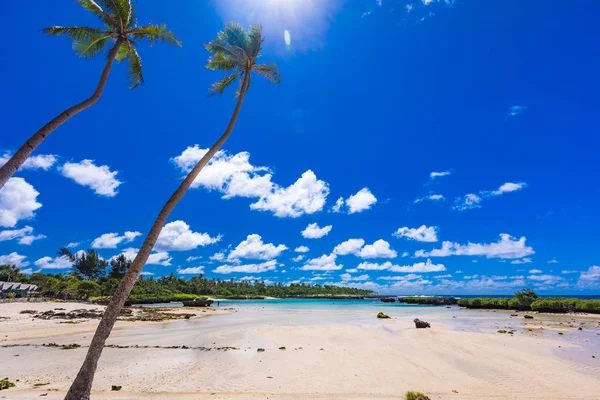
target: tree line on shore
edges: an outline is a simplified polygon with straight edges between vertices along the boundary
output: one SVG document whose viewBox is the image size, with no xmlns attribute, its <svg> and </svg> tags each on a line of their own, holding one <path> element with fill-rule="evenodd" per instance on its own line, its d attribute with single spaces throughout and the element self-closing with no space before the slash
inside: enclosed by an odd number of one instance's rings
<svg viewBox="0 0 600 400">
<path fill-rule="evenodd" d="M 372 291 L 357 288 L 329 285 L 294 283 L 287 285 L 280 283 L 267 284 L 261 280 L 245 281 L 209 279 L 202 275 L 192 277 L 186 280 L 172 274 L 158 278 L 141 276 L 137 281 L 128 299 L 134 301 L 157 299 L 183 300 L 198 297 L 235 298 L 253 298 L 276 297 L 280 298 L 301 297 L 335 297 L 339 296 L 360 297 L 372 295 Z M 113 295 L 131 261 L 121 255 L 107 263 L 96 255 L 94 250 L 90 250 L 80 257 L 73 270 L 67 274 L 48 274 L 37 272 L 29 276 L 22 273 L 18 267 L 7 265 L 0 266 L 0 281 L 29 283 L 37 285 L 39 296 L 61 299 L 108 299 Z M 85 263 L 81 261 L 97 260 L 96 267 L 105 264 L 101 272 L 96 272 L 91 276 L 82 275 L 77 267 Z"/>
<path fill-rule="evenodd" d="M 571 298 L 543 298 L 538 296 L 535 292 L 530 289 L 515 292 L 514 298 L 468 298 L 459 300 L 458 305 L 465 308 L 484 309 L 497 309 L 527 311 L 532 311 L 562 313 L 573 312 L 600 313 L 600 300 Z"/>
</svg>

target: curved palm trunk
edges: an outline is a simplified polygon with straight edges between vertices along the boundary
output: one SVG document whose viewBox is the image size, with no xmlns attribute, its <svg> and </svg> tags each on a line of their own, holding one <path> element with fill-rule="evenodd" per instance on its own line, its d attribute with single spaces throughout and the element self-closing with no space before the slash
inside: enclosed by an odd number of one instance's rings
<svg viewBox="0 0 600 400">
<path fill-rule="evenodd" d="M 73 116 L 90 107 L 98 101 L 104 90 L 107 80 L 120 45 L 120 41 L 117 41 L 112 49 L 109 51 L 106 63 L 100 78 L 97 88 L 91 97 L 78 104 L 67 109 L 45 125 L 26 141 L 8 161 L 5 165 L 0 168 L 0 190 L 5 184 L 24 163 L 36 148 L 57 128 Z"/>
<path fill-rule="evenodd" d="M 89 400 L 93 380 L 97 365 L 106 341 L 115 323 L 120 312 L 147 260 L 169 215 L 182 198 L 202 169 L 222 146 L 231 134 L 235 125 L 249 82 L 250 71 L 247 69 L 237 103 L 230 121 L 224 133 L 196 165 L 179 186 L 163 207 L 151 228 L 140 250 L 122 280 L 105 311 L 93 338 L 83 364 L 77 376 L 67 394 L 64 400 Z"/>
</svg>

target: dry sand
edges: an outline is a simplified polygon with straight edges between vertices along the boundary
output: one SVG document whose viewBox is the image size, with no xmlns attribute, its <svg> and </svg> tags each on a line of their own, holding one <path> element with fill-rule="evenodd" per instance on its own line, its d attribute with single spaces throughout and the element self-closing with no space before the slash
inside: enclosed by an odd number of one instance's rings
<svg viewBox="0 0 600 400">
<path fill-rule="evenodd" d="M 94 383 L 93 399 L 296 399 L 401 399 L 407 390 L 423 391 L 433 399 L 565 399 L 600 400 L 600 341 L 598 319 L 565 316 L 544 318 L 536 315 L 536 320 L 526 321 L 506 314 L 448 310 L 460 317 L 455 321 L 442 309 L 425 315 L 433 329 L 416 330 L 411 320 L 420 313 L 417 308 L 402 312 L 390 320 L 378 320 L 372 317 L 343 318 L 330 322 L 317 312 L 303 314 L 248 308 L 239 312 L 199 319 L 161 323 L 118 322 L 108 344 L 139 348 L 105 348 Z M 62 399 L 85 355 L 86 347 L 70 350 L 31 346 L 48 343 L 88 345 L 97 320 L 75 325 L 59 324 L 55 321 L 31 321 L 31 317 L 19 314 L 20 309 L 29 308 L 40 310 L 57 307 L 55 303 L 35 304 L 0 304 L 0 315 L 12 318 L 0 323 L 0 345 L 20 345 L 0 348 L 0 376 L 16 381 L 18 387 L 0 392 L 0 399 L 33 399 L 45 394 L 47 399 Z M 515 335 L 496 333 L 496 328 L 517 328 Z M 164 347 L 182 345 L 212 349 L 168 349 Z M 567 327 L 584 321 L 584 331 Z M 119 385 L 124 388 L 118 392 L 111 392 L 111 385 Z M 67 304 L 76 308 L 85 308 L 81 305 Z M 554 329 L 565 331 L 559 336 Z M 222 349 L 231 346 L 237 349 Z"/>
</svg>

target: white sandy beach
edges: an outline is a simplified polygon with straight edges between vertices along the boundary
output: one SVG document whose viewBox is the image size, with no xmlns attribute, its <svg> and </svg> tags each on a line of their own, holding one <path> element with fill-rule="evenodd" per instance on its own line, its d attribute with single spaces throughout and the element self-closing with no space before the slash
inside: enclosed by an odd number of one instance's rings
<svg viewBox="0 0 600 400">
<path fill-rule="evenodd" d="M 371 310 L 345 308 L 338 310 L 306 309 L 293 312 L 284 308 L 242 306 L 235 312 L 196 310 L 199 316 L 219 313 L 210 317 L 161 323 L 119 322 L 108 341 L 110 345 L 135 347 L 105 349 L 95 379 L 93 397 L 97 399 L 354 399 L 400 399 L 407 390 L 423 391 L 433 399 L 599 399 L 600 363 L 600 326 L 598 317 L 547 316 L 537 315 L 532 321 L 501 312 L 497 313 L 440 308 L 384 308 L 393 319 L 377 320 Z M 0 399 L 32 399 L 47 394 L 46 399 L 62 399 L 85 356 L 86 347 L 70 350 L 38 346 L 44 343 L 88 345 L 97 321 L 72 325 L 53 320 L 32 320 L 31 316 L 18 313 L 25 308 L 41 310 L 57 307 L 56 303 L 21 304 L 0 304 L 0 315 L 11 319 L 0 322 L 0 345 L 13 347 L 0 347 L 0 376 L 18 380 L 16 387 L 0 392 Z M 412 321 L 416 317 L 431 321 L 432 329 L 416 330 Z M 64 302 L 57 306 L 71 309 L 90 307 Z M 170 346 L 204 347 L 208 349 L 165 349 Z M 514 335 L 496 333 L 505 328 L 518 330 Z M 111 393 L 111 385 L 122 385 L 122 391 Z"/>
</svg>

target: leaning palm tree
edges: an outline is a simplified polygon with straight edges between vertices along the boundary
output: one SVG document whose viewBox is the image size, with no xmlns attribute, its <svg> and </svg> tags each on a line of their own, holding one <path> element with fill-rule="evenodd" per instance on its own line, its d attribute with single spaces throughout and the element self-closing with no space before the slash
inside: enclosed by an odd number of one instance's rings
<svg viewBox="0 0 600 400">
<path fill-rule="evenodd" d="M 146 39 L 152 44 L 157 41 L 173 45 L 181 45 L 180 41 L 176 38 L 172 31 L 168 31 L 166 25 L 157 25 L 137 26 L 134 7 L 129 0 L 76 0 L 79 4 L 92 13 L 104 24 L 104 28 L 94 28 L 82 26 L 67 27 L 57 26 L 44 29 L 43 32 L 55 36 L 66 36 L 74 40 L 73 47 L 76 53 L 85 58 L 92 58 L 102 52 L 108 44 L 113 43 L 109 53 L 97 87 L 92 96 L 82 102 L 67 109 L 45 125 L 25 142 L 0 170 L 0 189 L 25 162 L 35 149 L 57 128 L 73 116 L 90 107 L 98 101 L 104 90 L 114 60 L 120 61 L 127 59 L 129 63 L 129 87 L 133 89 L 144 82 L 141 59 L 135 48 L 138 41 Z"/>
<path fill-rule="evenodd" d="M 203 168 L 231 135 L 239 114 L 253 72 L 262 76 L 271 82 L 279 84 L 280 76 L 275 64 L 257 64 L 263 41 L 261 26 L 253 24 L 247 33 L 238 23 L 229 23 L 222 32 L 218 33 L 217 38 L 204 46 L 211 54 L 207 66 L 211 70 L 227 71 L 229 75 L 211 86 L 210 95 L 221 94 L 239 78 L 241 82 L 237 94 L 237 103 L 225 132 L 195 166 L 171 196 L 159 213 L 142 245 L 107 307 L 96 331 L 83 364 L 65 399 L 70 400 L 89 400 L 94 374 L 106 340 L 110 333 L 124 304 L 141 272 L 170 214 Z"/>
</svg>

